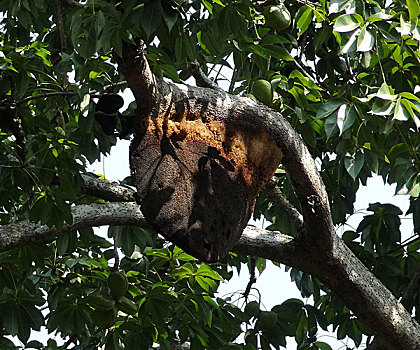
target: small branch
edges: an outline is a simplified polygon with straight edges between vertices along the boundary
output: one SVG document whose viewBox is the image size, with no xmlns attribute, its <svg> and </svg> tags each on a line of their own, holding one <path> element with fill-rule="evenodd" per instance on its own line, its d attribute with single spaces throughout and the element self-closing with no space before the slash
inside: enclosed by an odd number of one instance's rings
<svg viewBox="0 0 420 350">
<path fill-rule="evenodd" d="M 299 232 L 303 227 L 303 218 L 301 213 L 286 199 L 281 191 L 277 185 L 277 183 L 275 180 L 271 180 L 266 186 L 268 196 L 274 203 L 274 205 L 284 210 L 295 225 Z"/>
<path fill-rule="evenodd" d="M 73 96 L 78 95 L 78 91 L 54 91 L 56 92 L 51 92 L 29 96 L 23 99 L 16 102 L 16 105 L 22 104 L 28 102 L 32 100 L 46 98 L 54 96 Z M 92 91 L 88 93 L 92 98 L 100 98 L 103 94 L 104 93 L 96 91 Z M 128 84 L 127 83 L 126 81 L 122 81 L 117 83 L 113 85 L 109 85 L 105 86 L 103 91 L 106 91 L 108 88 L 113 87 L 124 85 Z M 0 110 L 3 109 L 3 106 L 0 106 Z"/>
<path fill-rule="evenodd" d="M 114 266 L 112 267 L 112 271 L 116 271 L 115 272 L 119 270 L 120 259 L 118 249 L 117 242 L 119 238 L 119 234 L 118 230 L 117 230 L 114 237 L 114 244 L 113 248 L 115 257 L 114 258 Z"/>
<path fill-rule="evenodd" d="M 216 83 L 206 76 L 200 68 L 199 64 L 196 62 L 190 62 L 189 65 L 190 70 L 192 74 L 196 81 L 197 86 L 210 88 L 216 90 L 222 90 Z"/>
<path fill-rule="evenodd" d="M 230 95 L 231 94 L 234 92 L 234 89 L 236 81 L 238 74 L 238 70 L 235 68 L 234 67 L 230 83 L 228 91 Z"/>
<path fill-rule="evenodd" d="M 246 300 L 247 300 L 253 284 L 256 282 L 255 272 L 256 266 L 256 258 L 254 257 L 250 257 L 250 266 L 249 270 L 250 272 L 250 276 L 249 281 L 245 290 L 243 294 L 245 299 Z"/>
<path fill-rule="evenodd" d="M 86 194 L 93 196 L 112 202 L 135 202 L 135 191 L 127 187 L 122 186 L 114 184 L 86 175 L 81 175 L 84 181 L 83 192 Z"/>
</svg>

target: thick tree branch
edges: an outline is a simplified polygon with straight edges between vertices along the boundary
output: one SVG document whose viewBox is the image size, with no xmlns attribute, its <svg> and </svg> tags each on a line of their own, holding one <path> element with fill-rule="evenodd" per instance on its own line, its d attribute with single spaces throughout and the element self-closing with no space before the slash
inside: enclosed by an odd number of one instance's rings
<svg viewBox="0 0 420 350">
<path fill-rule="evenodd" d="M 36 242 L 52 239 L 63 233 L 83 228 L 107 225 L 131 225 L 135 226 L 150 227 L 140 212 L 139 207 L 136 203 L 107 203 L 103 204 L 93 203 L 94 204 L 76 206 L 72 208 L 73 220 L 73 225 L 65 225 L 60 229 L 53 227 L 42 226 L 33 222 L 25 221 L 7 225 L 0 226 L 0 252 L 16 248 Z"/>
<path fill-rule="evenodd" d="M 23 246 L 34 242 L 38 242 L 48 240 L 55 238 L 61 234 L 74 230 L 90 227 L 107 225 L 124 226 L 137 226 L 147 228 L 151 228 L 143 216 L 137 203 L 130 203 L 107 203 L 101 204 L 95 203 L 88 205 L 79 205 L 72 208 L 73 218 L 74 221 L 72 225 L 65 225 L 60 229 L 53 227 L 52 228 L 27 221 L 22 221 L 18 223 L 0 226 L 0 252 Z M 243 235 L 234 250 L 243 254 L 260 256 L 262 250 L 270 251 L 266 258 L 275 258 L 286 264 L 293 266 L 302 266 L 298 262 L 300 258 L 295 249 L 292 237 L 281 234 L 263 230 L 248 226 L 245 230 Z"/>
<path fill-rule="evenodd" d="M 374 330 L 379 337 L 391 348 L 420 349 L 420 327 L 411 316 L 395 298 L 365 267 L 335 233 L 326 191 L 313 159 L 301 138 L 279 113 L 260 103 L 247 98 L 228 94 L 223 91 L 169 83 L 162 80 L 156 80 L 157 88 L 148 93 L 157 95 L 153 114 L 166 116 L 187 114 L 191 120 L 206 118 L 229 126 L 236 130 L 247 130 L 248 133 L 265 131 L 275 142 L 283 155 L 282 162 L 299 202 L 304 224 L 303 229 L 292 245 L 299 256 L 299 269 L 309 273 L 322 281 L 334 291 L 352 311 Z M 125 47 L 124 52 L 124 62 L 120 67 L 137 100 L 137 105 L 144 104 L 144 77 L 150 80 L 151 72 L 144 72 L 147 63 L 142 63 L 142 71 L 134 72 L 139 64 L 132 47 Z M 258 252 L 245 250 L 244 252 L 282 262 L 284 257 L 273 256 L 269 248 Z"/>
<path fill-rule="evenodd" d="M 93 196 L 112 202 L 135 202 L 135 192 L 130 188 L 114 184 L 86 175 L 81 175 L 84 181 L 83 192 L 86 194 Z"/>
<path fill-rule="evenodd" d="M 409 311 L 411 311 L 415 302 L 415 298 L 420 291 L 420 267 L 414 274 L 409 283 L 402 297 L 400 303 Z M 373 350 L 386 350 L 387 348 L 379 338 L 375 338 L 373 342 L 366 349 Z"/>
<path fill-rule="evenodd" d="M 155 76 L 153 75 L 151 71 L 145 55 L 144 46 L 143 48 L 144 43 L 141 40 L 137 47 L 127 44 L 124 45 L 123 58 L 116 55 L 114 56 L 120 68 L 129 82 L 136 100 L 142 102 L 137 104 L 137 108 L 140 114 L 147 115 L 152 111 L 154 107 L 159 105 L 159 99 L 160 95 L 157 92 L 157 84 Z"/>
</svg>

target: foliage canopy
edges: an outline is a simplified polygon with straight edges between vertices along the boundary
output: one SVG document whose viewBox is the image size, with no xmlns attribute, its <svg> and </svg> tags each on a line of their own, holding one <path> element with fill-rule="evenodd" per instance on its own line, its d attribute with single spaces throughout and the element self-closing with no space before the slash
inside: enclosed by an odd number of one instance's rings
<svg viewBox="0 0 420 350">
<path fill-rule="evenodd" d="M 343 226 L 353 212 L 357 189 L 376 173 L 387 183 L 396 184 L 397 193 L 409 195 L 414 230 L 408 240 L 402 241 L 400 229 L 402 210 L 391 204 L 371 203 L 358 227 L 344 232 L 342 238 L 357 256 L 397 298 L 402 297 L 420 265 L 419 242 L 420 216 L 420 99 L 419 90 L 420 68 L 420 6 L 417 0 L 398 1 L 324 0 L 313 2 L 297 0 L 284 1 L 293 21 L 285 31 L 274 31 L 265 24 L 264 9 L 275 1 L 215 0 L 86 1 L 3 0 L 0 4 L 2 30 L 0 36 L 0 225 L 29 219 L 58 229 L 73 222 L 71 205 L 101 203 L 103 199 L 83 193 L 83 177 L 87 166 L 108 154 L 117 142 L 117 135 L 106 135 L 95 120 L 93 100 L 105 91 L 119 92 L 128 87 L 113 57 L 122 55 L 123 43 L 141 38 L 146 44 L 148 61 L 155 76 L 181 83 L 192 76 L 191 64 L 198 64 L 203 72 L 234 94 L 250 94 L 254 82 L 261 79 L 270 81 L 273 91 L 272 108 L 280 111 L 300 135 L 319 164 L 320 172 L 329 196 L 334 224 Z M 107 240 L 88 228 L 62 234 L 55 241 L 41 242 L 0 253 L 0 335 L 16 335 L 25 344 L 31 332 L 44 326 L 68 340 L 66 346 L 57 347 L 51 339 L 47 347 L 32 341 L 27 347 L 37 348 L 69 348 L 73 342 L 81 348 L 92 349 L 105 344 L 105 349 L 136 348 L 146 349 L 157 343 L 163 349 L 171 349 L 175 342 L 190 342 L 192 349 L 268 349 L 286 346 L 286 337 L 294 337 L 300 349 L 330 349 L 329 345 L 317 339 L 318 330 L 332 325 L 339 339 L 350 337 L 357 347 L 373 334 L 325 285 L 293 268 L 289 272 L 305 298 L 313 295 L 313 305 L 293 298 L 269 310 L 249 313 L 243 311 L 245 296 L 235 300 L 215 298 L 219 282 L 232 277 L 231 267 L 239 268 L 250 258 L 232 253 L 220 263 L 206 265 L 164 241 L 151 230 L 135 227 L 110 227 Z M 92 307 L 86 296 L 94 292 L 107 293 L 106 281 L 115 257 L 113 241 L 123 255 L 119 267 L 128 278 L 128 297 L 138 305 L 140 311 L 134 315 L 120 312 L 110 329 L 98 328 L 92 318 Z M 269 228 L 295 237 L 297 229 L 284 210 L 275 205 L 264 189 L 257 200 L 254 216 L 267 218 L 272 224 Z M 298 205 L 290 184 L 281 166 L 276 174 L 279 187 L 290 202 Z M 415 307 L 415 319 L 420 320 L 420 292 L 410 302 L 409 308 Z M 0 341 L 1 349 L 15 348 L 4 336 Z M 264 270 L 265 261 L 257 258 L 257 269 Z M 123 114 L 130 115 L 136 109 L 132 103 Z M 129 177 L 120 184 L 131 184 Z"/>
</svg>

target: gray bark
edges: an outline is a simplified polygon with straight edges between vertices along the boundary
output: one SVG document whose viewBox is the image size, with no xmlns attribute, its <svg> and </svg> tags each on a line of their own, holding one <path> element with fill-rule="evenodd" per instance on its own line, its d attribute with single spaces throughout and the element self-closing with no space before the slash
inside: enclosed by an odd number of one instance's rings
<svg viewBox="0 0 420 350">
<path fill-rule="evenodd" d="M 181 111 L 197 118 L 204 117 L 231 125 L 243 130 L 265 131 L 271 136 L 284 156 L 282 162 L 299 202 L 303 221 L 303 229 L 298 231 L 299 235 L 291 244 L 299 262 L 295 265 L 276 250 L 275 245 L 268 247 L 265 241 L 252 240 L 240 248 L 243 253 L 256 255 L 288 264 L 311 274 L 322 281 L 335 292 L 350 309 L 373 330 L 389 348 L 402 349 L 420 349 L 420 326 L 381 282 L 377 279 L 336 235 L 331 216 L 327 193 L 312 157 L 301 138 L 281 114 L 258 102 L 236 95 L 230 95 L 220 90 L 216 90 L 169 83 L 162 80 L 155 80 L 156 84 L 154 91 L 156 104 L 145 112 L 149 115 L 168 115 L 177 114 Z M 151 73 L 142 47 L 137 48 L 127 45 L 124 49 L 122 58 L 117 58 L 121 72 L 125 75 L 139 106 L 143 103 L 145 90 L 150 90 Z M 250 243 L 258 242 L 256 247 Z M 137 65 L 140 59 L 142 66 Z M 265 249 L 259 249 L 260 245 Z"/>
<path fill-rule="evenodd" d="M 246 130 L 265 130 L 271 137 L 284 155 L 282 163 L 293 186 L 298 199 L 303 220 L 303 227 L 296 238 L 253 228 L 247 227 L 234 250 L 242 253 L 265 258 L 283 263 L 313 275 L 334 291 L 353 312 L 358 317 L 369 326 L 389 349 L 420 349 L 420 327 L 411 316 L 389 291 L 357 258 L 336 234 L 332 223 L 327 194 L 312 157 L 300 137 L 279 113 L 253 100 L 227 94 L 222 91 L 168 83 L 162 80 L 156 80 L 150 71 L 141 51 L 129 47 L 124 50 L 124 57 L 119 59 L 119 64 L 137 100 L 141 115 L 179 112 L 180 110 L 200 118 L 204 115 L 218 121 L 222 121 Z M 73 208 L 74 224 L 65 226 L 62 230 L 40 226 L 32 223 L 23 222 L 0 227 L 0 251 L 48 238 L 52 238 L 63 232 L 79 228 L 103 225 L 134 225 L 143 227 L 147 225 L 136 203 L 119 203 L 95 204 L 87 206 L 77 206 Z"/>
<path fill-rule="evenodd" d="M 420 349 L 420 328 L 410 315 L 389 291 L 367 269 L 354 255 L 338 236 L 334 236 L 334 243 L 330 258 L 324 261 L 325 254 L 321 252 L 315 252 L 304 244 L 298 239 L 279 233 L 248 226 L 244 231 L 238 243 L 233 250 L 243 254 L 262 257 L 288 265 L 310 274 L 319 279 L 334 291 L 352 311 L 366 323 L 383 341 L 391 349 Z M 27 222 L 21 222 L 0 227 L 0 251 L 6 250 L 35 242 L 53 238 L 63 233 L 82 228 L 106 225 L 129 225 L 150 228 L 140 211 L 139 206 L 133 202 L 124 203 L 117 202 L 101 204 L 81 205 L 73 208 L 74 224 L 66 225 L 60 230 Z"/>
</svg>

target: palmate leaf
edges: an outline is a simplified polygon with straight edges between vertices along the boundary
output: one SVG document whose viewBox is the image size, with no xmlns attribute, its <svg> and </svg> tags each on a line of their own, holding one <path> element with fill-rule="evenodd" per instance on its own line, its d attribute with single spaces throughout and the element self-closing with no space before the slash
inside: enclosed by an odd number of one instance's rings
<svg viewBox="0 0 420 350">
<path fill-rule="evenodd" d="M 44 304 L 44 300 L 38 296 L 32 296 L 23 290 L 15 291 L 4 289 L 0 299 L 0 312 L 3 316 L 0 319 L 3 326 L 8 333 L 12 335 L 17 335 L 22 342 L 26 343 L 29 338 L 32 329 L 39 330 L 44 324 L 44 317 L 41 312 L 36 306 Z"/>
<path fill-rule="evenodd" d="M 86 326 L 92 327 L 92 321 L 90 315 L 90 308 L 82 301 L 78 302 L 74 300 L 70 300 L 64 295 L 62 301 L 58 305 L 57 309 L 50 312 L 47 326 L 50 331 L 58 330 L 64 334 L 83 334 L 86 330 Z"/>
</svg>

